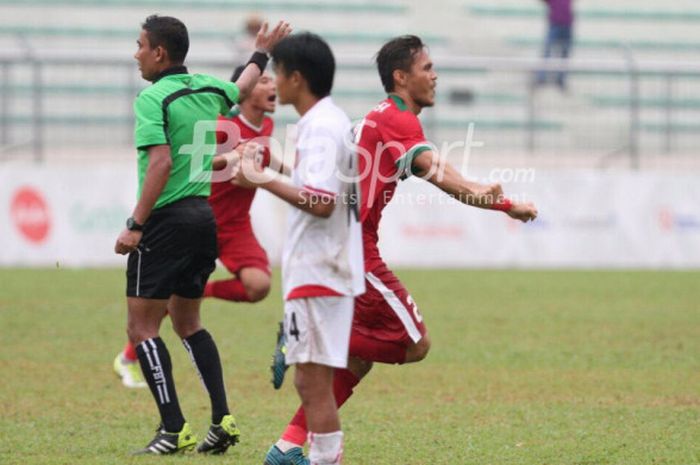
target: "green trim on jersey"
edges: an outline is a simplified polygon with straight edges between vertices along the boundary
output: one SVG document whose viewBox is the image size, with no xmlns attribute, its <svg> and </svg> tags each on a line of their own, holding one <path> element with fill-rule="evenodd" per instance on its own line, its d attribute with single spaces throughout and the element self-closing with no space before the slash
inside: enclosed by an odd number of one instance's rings
<svg viewBox="0 0 700 465">
<path fill-rule="evenodd" d="M 432 147 L 426 143 L 420 143 L 412 147 L 398 159 L 396 160 L 395 164 L 399 173 L 401 172 L 400 179 L 403 180 L 413 175 L 412 167 L 415 159 L 418 155 L 426 151 L 432 150 Z"/>
<path fill-rule="evenodd" d="M 409 109 L 408 108 L 405 102 L 402 98 L 397 95 L 391 93 L 388 97 L 393 100 L 396 105 L 399 109 L 401 111 L 406 111 Z"/>
<path fill-rule="evenodd" d="M 138 197 L 140 198 L 148 165 L 148 148 L 155 145 L 169 145 L 172 161 L 169 178 L 154 207 L 159 208 L 184 198 L 194 196 L 209 196 L 212 164 L 216 149 L 215 125 L 218 116 L 227 113 L 238 100 L 239 90 L 236 84 L 207 75 L 182 73 L 166 75 L 140 93 L 133 104 L 136 119 L 135 132 L 135 144 L 138 151 Z M 199 122 L 212 124 L 205 131 L 195 130 Z"/>
<path fill-rule="evenodd" d="M 233 107 L 232 107 L 230 111 L 224 115 L 225 117 L 230 118 L 234 118 L 241 114 L 241 111 L 239 106 L 237 105 Z"/>
</svg>

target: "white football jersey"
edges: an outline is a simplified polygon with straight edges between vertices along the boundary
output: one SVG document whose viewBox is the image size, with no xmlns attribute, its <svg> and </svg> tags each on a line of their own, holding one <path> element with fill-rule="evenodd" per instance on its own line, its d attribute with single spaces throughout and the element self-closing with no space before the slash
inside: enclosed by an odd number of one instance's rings
<svg viewBox="0 0 700 465">
<path fill-rule="evenodd" d="M 328 218 L 316 217 L 293 206 L 288 218 L 288 227 L 284 246 L 282 266 L 283 288 L 285 299 L 334 295 L 356 296 L 364 293 L 364 272 L 362 234 L 359 218 L 359 192 L 357 174 L 357 153 L 353 144 L 351 122 L 344 112 L 334 104 L 330 97 L 325 97 L 314 105 L 299 121 L 296 145 L 297 155 L 291 183 L 312 195 L 320 202 L 335 198 L 335 206 L 332 215 Z"/>
</svg>

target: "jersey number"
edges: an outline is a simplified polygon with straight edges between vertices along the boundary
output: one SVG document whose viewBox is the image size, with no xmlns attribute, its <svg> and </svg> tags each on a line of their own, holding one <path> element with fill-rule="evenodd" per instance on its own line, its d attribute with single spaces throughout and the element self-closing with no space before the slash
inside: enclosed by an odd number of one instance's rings
<svg viewBox="0 0 700 465">
<path fill-rule="evenodd" d="M 299 338 L 300 332 L 297 325 L 296 317 L 295 312 L 291 312 L 291 316 L 289 328 L 289 335 L 295 337 L 296 341 L 299 341 Z"/>
<path fill-rule="evenodd" d="M 423 321 L 423 317 L 414 301 L 410 295 L 408 295 L 406 299 L 406 301 L 411 309 L 415 318 L 418 323 L 420 323 Z"/>
</svg>

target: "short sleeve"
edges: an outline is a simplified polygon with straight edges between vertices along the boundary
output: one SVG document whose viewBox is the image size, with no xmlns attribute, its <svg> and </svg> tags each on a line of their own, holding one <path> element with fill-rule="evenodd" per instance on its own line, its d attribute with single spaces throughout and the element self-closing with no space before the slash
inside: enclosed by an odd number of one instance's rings
<svg viewBox="0 0 700 465">
<path fill-rule="evenodd" d="M 135 123 L 135 144 L 138 149 L 146 148 L 150 146 L 167 144 L 168 142 L 164 127 L 162 106 L 158 100 L 153 95 L 141 93 L 136 99 L 134 103 Z"/>
<path fill-rule="evenodd" d="M 233 82 L 222 81 L 222 86 L 226 97 L 225 100 L 226 108 L 222 109 L 221 114 L 224 114 L 229 111 L 231 107 L 239 102 L 240 90 L 238 86 Z"/>
<path fill-rule="evenodd" d="M 345 156 L 346 149 L 338 132 L 323 126 L 316 126 L 311 132 L 310 136 L 305 138 L 298 146 L 298 155 L 299 163 L 295 170 L 303 189 L 321 195 L 335 197 L 341 193 L 342 184 L 338 174 L 338 166 Z"/>
<path fill-rule="evenodd" d="M 386 151 L 390 153 L 396 167 L 401 174 L 402 179 L 411 175 L 410 169 L 416 156 L 425 151 L 433 149 L 425 137 L 420 122 L 416 116 L 409 112 L 402 112 L 400 117 L 393 120 L 384 129 L 385 134 L 383 134 L 386 147 Z"/>
</svg>

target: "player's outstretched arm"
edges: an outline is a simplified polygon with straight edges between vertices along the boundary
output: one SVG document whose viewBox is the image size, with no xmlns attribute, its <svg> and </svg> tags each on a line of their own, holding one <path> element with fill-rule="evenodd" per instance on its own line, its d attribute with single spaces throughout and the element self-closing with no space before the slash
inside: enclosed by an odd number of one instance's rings
<svg viewBox="0 0 700 465">
<path fill-rule="evenodd" d="M 412 169 L 414 174 L 426 180 L 451 196 L 468 205 L 484 208 L 492 208 L 498 201 L 503 199 L 503 192 L 500 184 L 483 184 L 467 180 L 453 167 L 430 149 L 419 154 L 413 161 Z"/>
<path fill-rule="evenodd" d="M 267 22 L 263 23 L 256 37 L 255 45 L 256 51 L 252 56 L 236 83 L 240 91 L 239 100 L 242 100 L 249 95 L 264 70 L 268 60 L 268 55 L 279 42 L 291 33 L 292 30 L 288 22 L 280 21 L 273 30 L 269 31 Z"/>
<path fill-rule="evenodd" d="M 323 218 L 329 218 L 333 212 L 335 207 L 335 198 L 330 196 L 318 194 L 305 189 L 301 189 L 277 178 L 265 183 L 257 186 L 265 189 L 293 206 L 312 215 Z"/>
<path fill-rule="evenodd" d="M 533 203 L 523 203 L 513 202 L 505 198 L 501 185 L 497 183 L 491 184 L 483 184 L 467 180 L 451 165 L 432 151 L 428 150 L 421 153 L 414 159 L 412 167 L 414 174 L 430 182 L 443 191 L 465 204 L 486 209 L 503 211 L 513 218 L 525 222 L 536 219 L 537 211 Z"/>
</svg>

